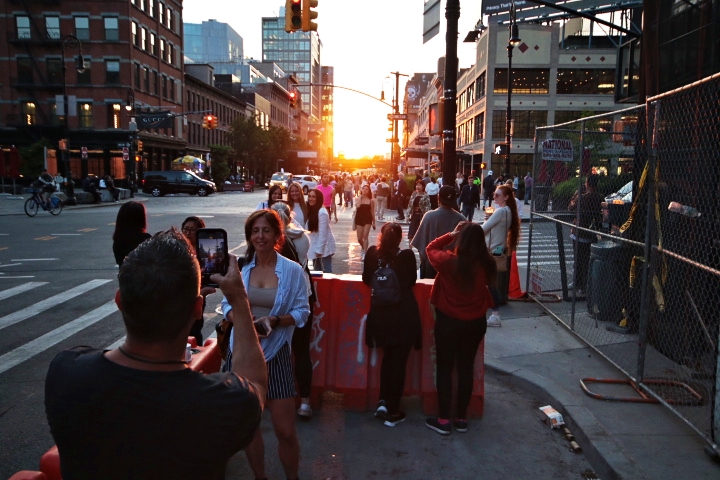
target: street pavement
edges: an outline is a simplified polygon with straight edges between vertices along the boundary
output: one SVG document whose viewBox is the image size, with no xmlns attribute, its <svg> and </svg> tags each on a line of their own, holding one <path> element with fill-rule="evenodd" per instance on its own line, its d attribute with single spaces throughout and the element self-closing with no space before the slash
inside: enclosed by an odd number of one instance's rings
<svg viewBox="0 0 720 480">
<path fill-rule="evenodd" d="M 720 479 L 720 466 L 703 453 L 704 442 L 668 410 L 659 405 L 599 401 L 583 394 L 578 382 L 584 377 L 623 378 L 620 372 L 532 302 L 512 302 L 501 309 L 503 327 L 490 329 L 485 338 L 486 390 L 484 418 L 471 420 L 469 431 L 444 438 L 426 428 L 417 397 L 402 399 L 409 420 L 393 428 L 385 427 L 369 414 L 343 410 L 341 397 L 326 393 L 322 406 L 310 421 L 297 423 L 302 451 L 301 478 L 363 479 L 370 478 L 528 478 Z M 4 330 L 0 342 L 0 479 L 22 469 L 36 469 L 40 455 L 53 444 L 44 419 L 42 386 L 47 363 L 59 350 L 83 343 L 106 348 L 122 338 L 122 323 L 111 302 L 116 270 L 107 245 L 118 204 L 108 204 L 68 207 L 58 218 L 41 211 L 33 220 L 23 215 L 22 200 L 0 197 L 0 329 Z M 236 253 L 243 253 L 242 222 L 267 192 L 258 193 L 217 195 L 206 199 L 136 197 L 147 204 L 151 232 L 178 224 L 185 215 L 197 214 L 212 217 L 213 224 L 227 224 Z M 350 227 L 350 211 L 346 210 L 332 227 L 340 247 L 334 264 L 336 273 L 360 273 L 359 248 Z M 563 437 L 540 422 L 539 406 L 550 404 L 561 412 L 583 452 L 572 453 Z M 267 442 L 266 455 L 270 478 L 282 478 L 269 421 L 266 417 L 261 425 Z M 228 478 L 252 478 L 242 452 L 228 464 Z M 70 258 L 63 266 L 42 261 L 38 245 L 54 245 L 47 257 Z M 208 307 L 204 332 L 209 335 L 217 318 Z M 68 231 L 83 232 L 77 237 L 61 237 L 58 227 L 65 225 Z M 201 432 L 191 432 L 189 438 L 204 441 Z M 220 301 L 218 295 L 209 298 L 209 307 Z"/>
</svg>

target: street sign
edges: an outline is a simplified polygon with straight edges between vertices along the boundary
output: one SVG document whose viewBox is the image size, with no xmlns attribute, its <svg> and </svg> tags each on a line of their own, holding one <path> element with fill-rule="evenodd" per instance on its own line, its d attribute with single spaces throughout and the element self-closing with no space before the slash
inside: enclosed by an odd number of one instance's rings
<svg viewBox="0 0 720 480">
<path fill-rule="evenodd" d="M 81 147 L 81 156 L 83 159 L 87 159 L 88 157 L 88 152 L 87 147 Z"/>
<path fill-rule="evenodd" d="M 388 120 L 407 120 L 407 114 L 388 114 L 387 116 Z"/>
<path fill-rule="evenodd" d="M 128 161 L 129 159 L 129 148 L 127 147 L 123 147 L 123 159 L 124 161 Z"/>
<path fill-rule="evenodd" d="M 550 139 L 542 141 L 542 159 L 544 160 L 570 162 L 573 161 L 574 156 L 572 142 L 568 139 Z"/>
<path fill-rule="evenodd" d="M 130 146 L 130 144 L 126 142 L 124 143 L 118 143 L 117 145 L 119 148 L 128 147 Z"/>
</svg>

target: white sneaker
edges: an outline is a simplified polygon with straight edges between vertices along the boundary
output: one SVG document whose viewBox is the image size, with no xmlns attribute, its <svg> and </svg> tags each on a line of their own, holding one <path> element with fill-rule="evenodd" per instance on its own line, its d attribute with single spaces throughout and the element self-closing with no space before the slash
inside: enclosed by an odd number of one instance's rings
<svg viewBox="0 0 720 480">
<path fill-rule="evenodd" d="M 487 326 L 490 327 L 500 327 L 502 326 L 499 313 L 493 313 L 487 320 Z"/>
<path fill-rule="evenodd" d="M 312 410 L 309 404 L 301 404 L 299 409 L 297 410 L 297 414 L 302 417 L 311 418 L 312 416 Z"/>
</svg>

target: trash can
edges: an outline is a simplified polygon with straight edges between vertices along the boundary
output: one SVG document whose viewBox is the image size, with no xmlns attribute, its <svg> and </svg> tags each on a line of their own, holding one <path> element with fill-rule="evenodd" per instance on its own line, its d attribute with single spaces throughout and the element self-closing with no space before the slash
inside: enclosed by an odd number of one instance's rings
<svg viewBox="0 0 720 480">
<path fill-rule="evenodd" d="M 588 313 L 599 321 L 612 322 L 618 322 L 622 317 L 623 299 L 627 292 L 627 251 L 622 244 L 609 241 L 592 244 L 588 273 L 586 295 L 587 293 L 587 305 Z"/>
<path fill-rule="evenodd" d="M 532 192 L 533 198 L 533 202 L 534 210 L 538 212 L 544 212 L 548 211 L 550 193 L 552 189 L 552 186 L 542 185 L 535 185 Z"/>
</svg>

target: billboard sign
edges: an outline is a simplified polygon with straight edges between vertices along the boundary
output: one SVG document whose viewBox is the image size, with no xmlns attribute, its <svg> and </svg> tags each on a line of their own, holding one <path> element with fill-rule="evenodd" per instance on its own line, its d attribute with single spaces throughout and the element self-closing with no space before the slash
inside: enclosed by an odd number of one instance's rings
<svg viewBox="0 0 720 480">
<path fill-rule="evenodd" d="M 573 148 L 571 140 L 567 139 L 550 139 L 542 141 L 542 159 L 544 160 L 570 162 L 573 161 L 574 156 L 573 153 Z"/>
<path fill-rule="evenodd" d="M 504 13 L 508 13 L 510 10 L 512 2 L 508 0 L 482 0 L 482 13 L 485 15 L 494 15 Z M 538 5 L 534 3 L 526 0 L 515 0 L 515 9 L 529 7 Z M 552 1 L 554 0 L 547 0 Z"/>
</svg>

